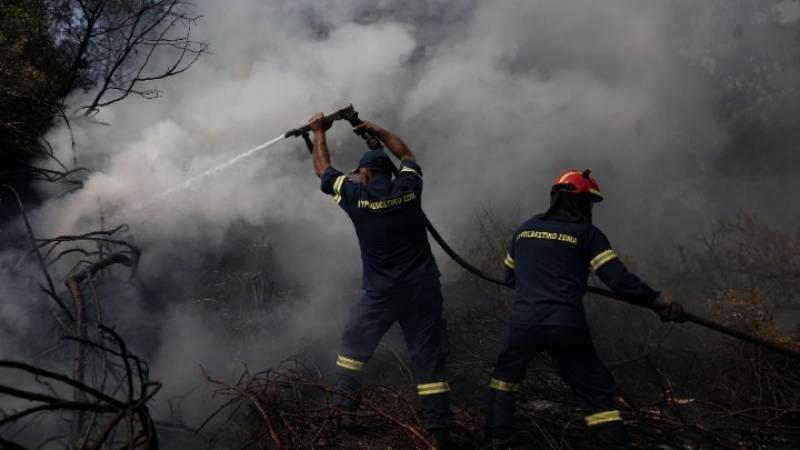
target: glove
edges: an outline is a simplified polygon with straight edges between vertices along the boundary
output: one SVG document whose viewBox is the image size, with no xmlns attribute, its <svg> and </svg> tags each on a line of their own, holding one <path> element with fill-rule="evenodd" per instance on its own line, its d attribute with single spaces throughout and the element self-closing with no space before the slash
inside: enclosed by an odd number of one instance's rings
<svg viewBox="0 0 800 450">
<path fill-rule="evenodd" d="M 660 316 L 662 322 L 666 322 L 673 321 L 682 322 L 685 320 L 684 315 L 684 309 L 680 303 L 672 300 L 670 294 L 662 294 L 651 304 L 651 308 Z"/>
</svg>

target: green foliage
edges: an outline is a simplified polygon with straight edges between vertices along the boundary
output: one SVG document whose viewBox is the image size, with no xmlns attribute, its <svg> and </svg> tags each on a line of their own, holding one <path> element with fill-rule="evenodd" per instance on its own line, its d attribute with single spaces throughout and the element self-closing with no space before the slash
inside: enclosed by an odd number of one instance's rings
<svg viewBox="0 0 800 450">
<path fill-rule="evenodd" d="M 54 94 L 62 79 L 66 60 L 51 33 L 46 5 L 41 0 L 0 0 L 0 67 L 0 144 L 5 157 L 18 158 L 37 149 L 37 138 L 50 126 L 59 98 Z"/>
<path fill-rule="evenodd" d="M 0 0 L 0 8 L 5 12 L 0 19 L 0 88 L 5 95 L 29 95 L 37 93 L 46 88 L 47 80 L 41 55 L 39 50 L 52 47 L 52 40 L 47 32 L 46 24 L 41 16 L 37 17 L 23 7 L 6 0 Z"/>
<path fill-rule="evenodd" d="M 154 98 L 160 93 L 146 83 L 180 74 L 189 68 L 205 50 L 207 44 L 191 40 L 188 33 L 197 18 L 188 14 L 192 2 L 182 0 L 0 0 L 0 149 L 4 168 L 0 168 L 0 181 L 31 170 L 30 162 L 38 157 L 52 157 L 42 139 L 67 96 L 76 89 L 87 91 L 96 88 L 87 104 L 70 112 L 89 115 L 130 95 Z M 162 69 L 163 64 L 154 63 L 162 54 L 173 59 L 173 63 Z"/>
</svg>

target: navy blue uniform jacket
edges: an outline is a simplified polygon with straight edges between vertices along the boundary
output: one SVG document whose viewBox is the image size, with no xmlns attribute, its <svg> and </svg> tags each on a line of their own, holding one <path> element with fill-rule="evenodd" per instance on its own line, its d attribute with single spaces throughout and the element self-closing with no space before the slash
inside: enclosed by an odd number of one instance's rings
<svg viewBox="0 0 800 450">
<path fill-rule="evenodd" d="M 358 238 L 363 266 L 363 288 L 367 291 L 387 291 L 407 283 L 438 285 L 439 272 L 428 241 L 421 204 L 421 198 L 423 182 L 421 168 L 412 160 L 403 160 L 398 175 L 393 179 L 387 174 L 374 176 L 367 185 L 349 179 L 345 174 L 331 167 L 326 170 L 321 181 L 321 190 L 331 196 L 348 215 L 352 221 Z"/>
<path fill-rule="evenodd" d="M 521 225 L 515 233 L 509 252 L 504 261 L 506 268 L 506 281 L 515 286 L 511 323 L 526 325 L 565 326 L 582 327 L 587 325 L 582 300 L 586 292 L 588 276 L 593 270 L 607 286 L 633 304 L 650 305 L 660 295 L 626 269 L 611 246 L 605 235 L 591 223 L 585 222 L 576 223 L 533 217 Z"/>
</svg>

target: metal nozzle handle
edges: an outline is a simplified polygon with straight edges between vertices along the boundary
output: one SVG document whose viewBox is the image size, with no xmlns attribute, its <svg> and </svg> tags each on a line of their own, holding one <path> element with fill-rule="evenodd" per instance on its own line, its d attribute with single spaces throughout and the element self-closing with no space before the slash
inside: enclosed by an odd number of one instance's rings
<svg viewBox="0 0 800 450">
<path fill-rule="evenodd" d="M 347 106 L 323 117 L 323 121 L 327 123 L 331 123 L 338 120 L 347 119 L 352 116 L 355 112 L 353 105 L 351 104 Z M 306 125 L 301 127 L 290 130 L 285 133 L 283 137 L 299 137 L 311 131 L 310 126 Z"/>
</svg>

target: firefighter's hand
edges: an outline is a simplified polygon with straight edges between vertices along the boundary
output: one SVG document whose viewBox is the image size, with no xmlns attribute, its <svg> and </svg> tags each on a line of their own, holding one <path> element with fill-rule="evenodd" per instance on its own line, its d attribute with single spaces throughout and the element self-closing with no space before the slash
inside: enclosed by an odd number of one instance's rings
<svg viewBox="0 0 800 450">
<path fill-rule="evenodd" d="M 374 135 L 379 135 L 382 130 L 380 126 L 372 122 L 365 121 L 354 128 L 355 133 L 359 135 L 363 134 L 363 133 L 367 132 Z"/>
<path fill-rule="evenodd" d="M 660 317 L 663 322 L 673 321 L 682 322 L 685 320 L 684 315 L 684 310 L 682 306 L 679 302 L 673 301 L 671 295 L 663 292 L 654 302 L 651 306 L 653 309 Z"/>
<path fill-rule="evenodd" d="M 309 128 L 315 133 L 323 133 L 331 127 L 332 123 L 324 120 L 324 114 L 321 112 L 314 115 L 309 121 Z"/>
</svg>

